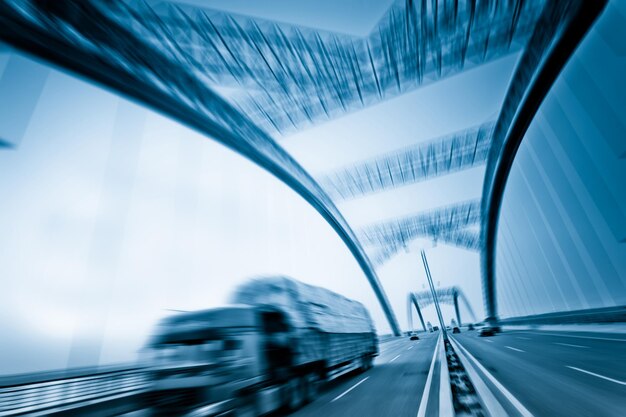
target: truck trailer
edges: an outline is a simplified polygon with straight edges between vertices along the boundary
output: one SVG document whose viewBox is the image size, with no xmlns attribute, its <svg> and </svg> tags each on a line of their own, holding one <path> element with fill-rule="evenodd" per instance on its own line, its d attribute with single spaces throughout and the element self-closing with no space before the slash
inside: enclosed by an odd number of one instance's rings
<svg viewBox="0 0 626 417">
<path fill-rule="evenodd" d="M 203 311 L 178 313 L 162 320 L 146 349 L 151 361 L 149 373 L 151 384 L 148 400 L 152 411 L 157 414 L 160 410 L 167 414 L 259 416 L 279 410 L 295 410 L 314 398 L 321 384 L 335 375 L 354 369 L 367 370 L 372 366 L 374 357 L 378 355 L 378 342 L 375 328 L 368 312 L 362 304 L 325 289 L 309 285 L 287 277 L 266 277 L 252 280 L 236 289 L 231 299 L 232 305 Z"/>
</svg>

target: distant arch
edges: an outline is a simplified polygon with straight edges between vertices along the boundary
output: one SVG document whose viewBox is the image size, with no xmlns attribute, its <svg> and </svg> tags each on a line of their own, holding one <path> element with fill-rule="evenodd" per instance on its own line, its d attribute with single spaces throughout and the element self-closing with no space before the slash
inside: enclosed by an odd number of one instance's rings
<svg viewBox="0 0 626 417">
<path fill-rule="evenodd" d="M 469 302 L 461 289 L 456 286 L 436 290 L 437 297 L 440 303 L 445 304 L 454 305 L 456 320 L 460 327 L 462 323 L 459 306 L 459 299 L 461 299 L 471 316 L 473 321 L 476 321 L 476 316 Z M 412 320 L 411 307 L 414 306 L 420 319 L 424 331 L 426 331 L 426 327 L 420 310 L 434 303 L 430 290 L 421 292 L 411 292 L 408 296 L 407 306 L 409 327 L 413 329 Z"/>
</svg>

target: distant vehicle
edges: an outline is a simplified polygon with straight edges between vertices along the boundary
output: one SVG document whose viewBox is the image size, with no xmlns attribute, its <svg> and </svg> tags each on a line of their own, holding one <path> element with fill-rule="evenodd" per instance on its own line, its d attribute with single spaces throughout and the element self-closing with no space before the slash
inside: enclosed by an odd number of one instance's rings
<svg viewBox="0 0 626 417">
<path fill-rule="evenodd" d="M 429 332 L 433 332 L 433 327 L 431 323 L 429 322 L 427 322 L 427 327 Z"/>
<path fill-rule="evenodd" d="M 475 329 L 473 324 L 471 323 L 469 323 L 468 326 L 468 330 L 471 331 Z"/>
<path fill-rule="evenodd" d="M 419 336 L 418 336 L 417 332 L 411 332 L 409 338 L 411 338 L 409 339 L 413 341 L 415 340 L 419 340 Z"/>
<path fill-rule="evenodd" d="M 485 327 L 480 330 L 479 335 L 481 337 L 494 336 L 497 332 L 496 328 L 492 327 Z"/>
<path fill-rule="evenodd" d="M 295 410 L 315 396 L 320 383 L 337 373 L 356 368 L 369 369 L 378 353 L 378 340 L 370 315 L 362 304 L 325 289 L 308 285 L 289 278 L 272 277 L 254 280 L 239 287 L 232 298 L 233 306 L 193 312 L 176 314 L 161 321 L 154 336 L 147 346 L 147 353 L 153 357 L 153 365 L 150 370 L 151 391 L 146 399 L 149 409 L 171 415 L 180 414 L 180 398 L 184 399 L 185 409 L 196 406 L 211 409 L 210 416 L 235 412 L 244 415 L 262 415 L 281 409 Z"/>
<path fill-rule="evenodd" d="M 439 327 L 438 326 L 434 326 L 433 329 L 433 331 L 439 331 Z"/>
<path fill-rule="evenodd" d="M 453 334 L 460 333 L 460 328 L 459 328 L 457 323 L 455 319 L 451 319 L 451 323 L 449 329 L 451 328 Z"/>
</svg>

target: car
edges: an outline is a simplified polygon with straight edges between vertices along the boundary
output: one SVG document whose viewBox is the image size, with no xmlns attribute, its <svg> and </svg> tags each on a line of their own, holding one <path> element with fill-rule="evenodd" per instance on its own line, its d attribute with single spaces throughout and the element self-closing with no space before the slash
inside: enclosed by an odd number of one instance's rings
<svg viewBox="0 0 626 417">
<path fill-rule="evenodd" d="M 438 326 L 434 326 L 433 329 L 433 331 L 439 331 L 439 327 Z"/>
<path fill-rule="evenodd" d="M 470 331 L 474 330 L 474 326 L 471 322 L 469 325 L 468 323 L 468 330 Z"/>
<path fill-rule="evenodd" d="M 419 340 L 419 337 L 416 335 L 411 335 L 410 338 L 410 340 L 414 341 L 415 340 Z"/>
<path fill-rule="evenodd" d="M 454 328 L 453 326 L 452 332 L 453 334 L 457 334 L 461 332 L 460 331 L 459 327 L 455 326 Z"/>
<path fill-rule="evenodd" d="M 497 329 L 494 327 L 485 327 L 480 330 L 479 335 L 481 337 L 486 337 L 493 336 L 497 333 Z"/>
</svg>

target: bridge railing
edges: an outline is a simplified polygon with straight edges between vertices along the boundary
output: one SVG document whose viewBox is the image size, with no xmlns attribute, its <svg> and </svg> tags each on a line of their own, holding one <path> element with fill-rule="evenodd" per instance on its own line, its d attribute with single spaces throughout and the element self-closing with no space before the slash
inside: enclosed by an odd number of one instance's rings
<svg viewBox="0 0 626 417">
<path fill-rule="evenodd" d="M 626 306 L 618 306 L 614 307 L 607 307 L 591 309 L 578 310 L 549 313 L 526 316 L 500 319 L 498 324 L 505 325 L 550 325 L 579 324 L 622 323 L 626 322 Z"/>
<path fill-rule="evenodd" d="M 86 406 L 142 393 L 148 389 L 148 379 L 144 369 L 136 366 L 122 366 L 102 368 L 84 368 L 66 371 L 59 371 L 0 378 L 0 416 L 14 416 L 48 411 L 53 412 Z"/>
</svg>

